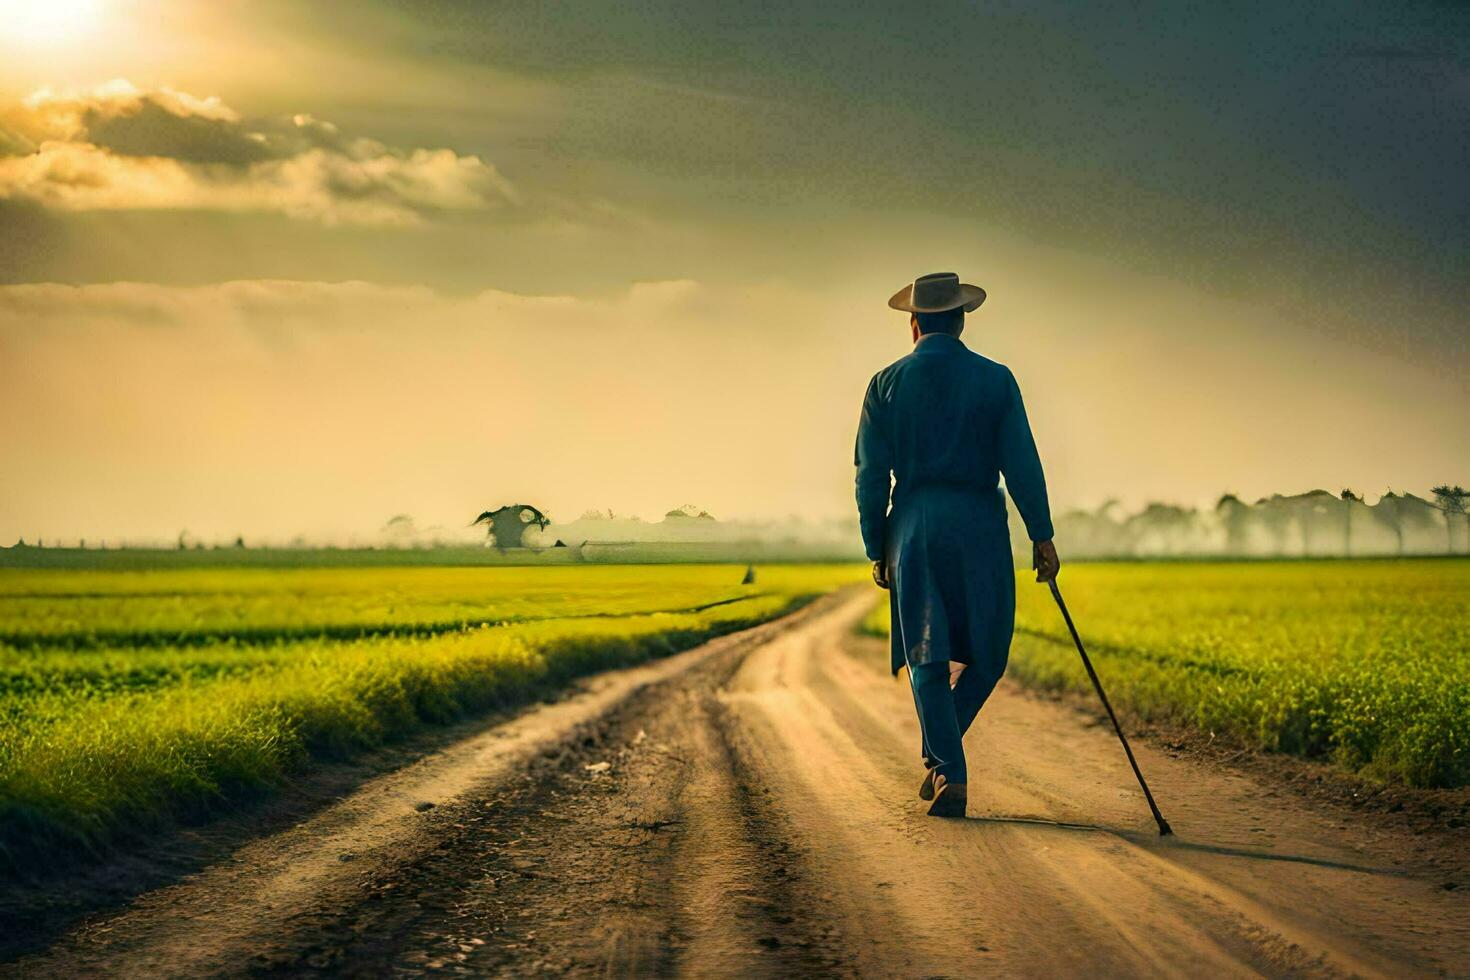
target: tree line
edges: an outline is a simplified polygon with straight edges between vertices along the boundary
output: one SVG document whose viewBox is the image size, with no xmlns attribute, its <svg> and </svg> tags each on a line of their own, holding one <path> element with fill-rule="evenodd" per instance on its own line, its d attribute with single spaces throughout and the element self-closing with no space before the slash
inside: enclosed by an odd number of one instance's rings
<svg viewBox="0 0 1470 980">
<path fill-rule="evenodd" d="M 1108 501 L 1095 510 L 1074 509 L 1056 518 L 1056 535 L 1074 557 L 1117 557 L 1173 555 L 1216 555 L 1232 557 L 1341 557 L 1470 552 L 1470 492 L 1460 486 L 1445 484 L 1433 488 L 1428 497 L 1388 491 L 1372 504 L 1350 487 L 1335 493 L 1319 489 L 1292 495 L 1275 494 L 1250 502 L 1233 493 L 1223 494 L 1211 509 L 1152 502 L 1136 513 L 1127 513 L 1117 501 Z M 1018 553 L 1030 553 L 1022 532 L 1016 542 Z"/>
</svg>

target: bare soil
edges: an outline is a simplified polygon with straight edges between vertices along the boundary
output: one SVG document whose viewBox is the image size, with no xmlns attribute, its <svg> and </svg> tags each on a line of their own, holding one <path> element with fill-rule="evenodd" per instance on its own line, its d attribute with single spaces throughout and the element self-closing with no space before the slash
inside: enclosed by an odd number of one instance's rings
<svg viewBox="0 0 1470 980">
<path fill-rule="evenodd" d="M 295 825 L 254 839 L 194 874 L 70 930 L 47 949 L 0 968 L 22 976 L 378 975 L 404 974 L 684 976 L 1265 975 L 1470 975 L 1470 898 L 1464 856 L 1445 827 L 1421 829 L 1313 792 L 1159 736 L 1134 746 L 1177 836 L 1160 839 L 1110 729 L 1089 712 L 1002 686 L 966 741 L 971 763 L 970 818 L 948 822 L 926 817 L 918 799 L 918 736 L 908 686 L 887 676 L 880 646 L 851 634 L 872 596 L 847 592 L 783 619 L 644 667 L 598 676 L 569 698 L 483 728 L 399 770 L 378 776 Z"/>
</svg>

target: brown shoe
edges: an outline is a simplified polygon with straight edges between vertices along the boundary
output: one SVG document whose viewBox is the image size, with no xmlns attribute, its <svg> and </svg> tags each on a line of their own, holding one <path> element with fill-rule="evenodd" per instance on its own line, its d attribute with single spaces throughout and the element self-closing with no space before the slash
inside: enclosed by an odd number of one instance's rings
<svg viewBox="0 0 1470 980">
<path fill-rule="evenodd" d="M 967 795 L 967 783 L 949 783 L 942 774 L 934 778 L 935 795 L 927 815 L 939 817 L 960 818 L 966 817 Z"/>
<path fill-rule="evenodd" d="M 923 801 L 933 801 L 935 794 L 935 789 L 936 769 L 929 768 L 919 790 L 919 798 Z"/>
</svg>

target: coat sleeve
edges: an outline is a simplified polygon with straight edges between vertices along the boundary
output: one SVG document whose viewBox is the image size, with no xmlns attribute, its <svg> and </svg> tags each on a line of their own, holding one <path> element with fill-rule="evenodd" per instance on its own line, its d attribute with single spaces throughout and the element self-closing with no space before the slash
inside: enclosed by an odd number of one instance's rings
<svg viewBox="0 0 1470 980">
<path fill-rule="evenodd" d="M 860 526 L 866 554 L 869 560 L 878 561 L 885 557 L 886 524 L 891 492 L 892 454 L 884 413 L 885 407 L 878 393 L 877 377 L 868 386 L 863 403 L 855 449 L 856 479 L 856 495 Z"/>
<path fill-rule="evenodd" d="M 1006 376 L 1008 391 L 1000 428 L 999 447 L 1000 467 L 1008 491 L 1019 511 L 1030 539 L 1034 542 L 1050 540 L 1054 535 L 1044 474 L 1019 387 L 1013 374 L 1007 369 Z"/>
</svg>

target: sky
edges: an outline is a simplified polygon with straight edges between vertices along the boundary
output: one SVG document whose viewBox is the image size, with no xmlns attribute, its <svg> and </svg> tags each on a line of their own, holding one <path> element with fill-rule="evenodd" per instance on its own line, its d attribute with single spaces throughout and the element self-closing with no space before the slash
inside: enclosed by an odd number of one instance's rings
<svg viewBox="0 0 1470 980">
<path fill-rule="evenodd" d="M 1058 508 L 1160 500 L 1205 505 L 1227 490 L 1246 496 L 1348 486 L 1370 495 L 1470 480 L 1470 180 L 1470 8 L 1458 3 L 1298 5 L 979 3 L 486 2 L 482 0 L 0 0 L 0 541 L 41 538 L 351 538 L 406 512 L 421 525 L 459 525 L 486 507 L 528 501 L 565 520 L 593 507 L 653 517 L 688 501 L 723 517 L 846 517 L 852 513 L 852 440 L 866 379 L 909 349 L 907 322 L 885 299 L 921 273 L 952 270 L 990 292 L 963 339 L 1018 375 Z"/>
</svg>

